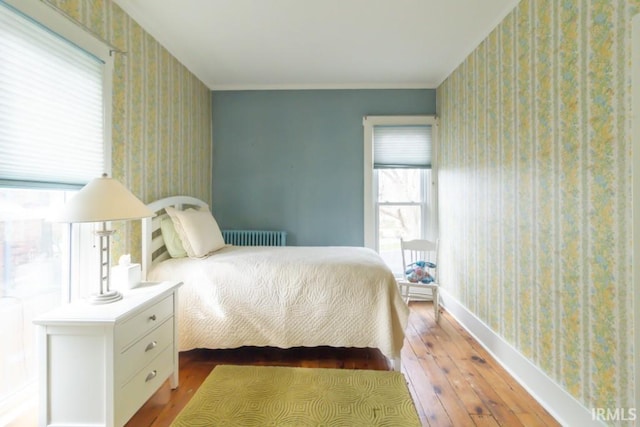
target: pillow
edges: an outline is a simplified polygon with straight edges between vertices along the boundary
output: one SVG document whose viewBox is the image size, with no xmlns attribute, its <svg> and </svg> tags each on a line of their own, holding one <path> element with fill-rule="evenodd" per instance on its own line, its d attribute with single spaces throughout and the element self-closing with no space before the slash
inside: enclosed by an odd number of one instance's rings
<svg viewBox="0 0 640 427">
<path fill-rule="evenodd" d="M 205 208 L 200 210 L 190 209 L 182 211 L 168 206 L 165 210 L 172 220 L 176 231 L 188 256 L 194 258 L 200 258 L 224 247 L 225 245 L 224 239 L 217 223 L 209 210 Z"/>
<path fill-rule="evenodd" d="M 167 216 L 167 217 L 162 218 L 160 225 L 161 230 L 164 242 L 167 249 L 169 253 L 172 258 L 177 258 L 186 257 L 187 253 L 184 247 L 180 238 L 175 229 L 172 218 Z"/>
</svg>

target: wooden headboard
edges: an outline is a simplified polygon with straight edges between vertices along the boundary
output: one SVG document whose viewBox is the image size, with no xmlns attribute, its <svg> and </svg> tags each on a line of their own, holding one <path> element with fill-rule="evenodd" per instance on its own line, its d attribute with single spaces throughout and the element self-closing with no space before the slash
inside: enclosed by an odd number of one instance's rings
<svg viewBox="0 0 640 427">
<path fill-rule="evenodd" d="M 161 220 L 167 216 L 165 208 L 170 206 L 182 210 L 191 207 L 206 207 L 208 210 L 208 204 L 199 199 L 188 196 L 172 196 L 152 202 L 146 205 L 157 215 L 151 218 L 142 219 L 142 278 L 146 281 L 147 275 L 153 265 L 170 257 L 165 245 L 160 228 Z"/>
</svg>

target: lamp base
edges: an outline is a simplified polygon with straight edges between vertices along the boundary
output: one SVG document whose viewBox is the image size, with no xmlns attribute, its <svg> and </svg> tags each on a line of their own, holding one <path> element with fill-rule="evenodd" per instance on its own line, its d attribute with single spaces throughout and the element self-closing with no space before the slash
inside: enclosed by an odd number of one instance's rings
<svg viewBox="0 0 640 427">
<path fill-rule="evenodd" d="M 89 304 L 108 304 L 122 299 L 122 294 L 116 290 L 112 290 L 101 294 L 97 294 L 91 295 L 88 299 Z"/>
</svg>

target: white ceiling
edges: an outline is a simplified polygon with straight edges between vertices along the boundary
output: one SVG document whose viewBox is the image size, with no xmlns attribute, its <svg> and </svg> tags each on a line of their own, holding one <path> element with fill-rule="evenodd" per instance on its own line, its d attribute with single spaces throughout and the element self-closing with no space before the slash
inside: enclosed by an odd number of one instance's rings
<svg viewBox="0 0 640 427">
<path fill-rule="evenodd" d="M 519 0 L 115 0 L 121 7 L 212 90 L 344 88 L 436 88 L 517 4 Z"/>
</svg>

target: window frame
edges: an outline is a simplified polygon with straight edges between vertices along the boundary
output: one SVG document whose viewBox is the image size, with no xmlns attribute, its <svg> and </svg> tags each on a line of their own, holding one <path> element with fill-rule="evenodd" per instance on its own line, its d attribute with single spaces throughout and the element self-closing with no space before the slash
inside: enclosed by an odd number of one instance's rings
<svg viewBox="0 0 640 427">
<path fill-rule="evenodd" d="M 398 126 L 407 125 L 426 125 L 432 127 L 432 156 L 431 179 L 431 190 L 429 200 L 424 199 L 424 204 L 428 209 L 429 205 L 434 212 L 428 216 L 427 221 L 423 225 L 425 238 L 437 239 L 438 220 L 437 215 L 437 161 L 438 139 L 438 121 L 436 116 L 430 115 L 416 115 L 414 116 L 367 116 L 363 117 L 364 137 L 364 246 L 378 252 L 378 225 L 377 210 L 378 206 L 377 197 L 377 178 L 374 170 L 373 147 L 373 131 L 375 126 L 394 125 Z M 422 188 L 423 196 L 425 196 L 426 189 Z"/>
<path fill-rule="evenodd" d="M 114 61 L 112 48 L 91 33 L 89 29 L 59 11 L 45 1 L 35 0 L 0 0 L 6 5 L 100 59 L 103 63 L 102 71 L 103 121 L 103 170 L 97 172 L 97 176 L 102 173 L 112 174 L 112 118 Z M 97 276 L 97 262 L 92 262 L 97 255 L 94 243 L 93 224 L 65 224 L 65 238 L 67 249 L 61 262 L 68 267 L 64 269 L 61 284 L 61 303 L 69 302 L 73 299 L 87 295 L 95 289 L 92 278 Z M 23 408 L 26 399 L 33 398 L 31 388 L 17 389 L 16 394 L 0 403 L 0 414 L 4 414 L 13 418 L 18 412 L 17 408 Z M 75 187 L 41 184 L 33 185 L 25 184 L 13 186 L 6 185 L 2 188 L 8 188 L 29 190 L 34 189 L 65 191 L 72 191 Z M 27 334 L 23 339 L 30 340 L 34 338 Z"/>
<path fill-rule="evenodd" d="M 379 241 L 379 229 L 380 225 L 379 210 L 380 206 L 416 206 L 420 208 L 422 219 L 426 218 L 429 220 L 421 222 L 421 236 L 426 236 L 429 231 L 429 224 L 430 217 L 427 213 L 427 209 L 430 201 L 428 195 L 429 193 L 426 188 L 429 184 L 426 174 L 426 169 L 419 169 L 420 177 L 420 202 L 404 201 L 380 201 L 378 197 L 379 191 L 379 174 L 381 169 L 374 169 L 373 174 L 373 185 L 375 225 L 375 234 L 376 250 L 380 250 L 377 246 Z"/>
<path fill-rule="evenodd" d="M 89 30 L 44 2 L 39 0 L 0 0 L 40 25 L 46 28 L 91 54 L 103 62 L 102 73 L 103 117 L 103 148 L 104 170 L 97 173 L 96 177 L 103 173 L 112 174 L 112 112 L 114 60 L 113 56 L 114 50 L 104 42 L 92 34 Z M 66 289 L 62 289 L 63 302 L 69 302 L 74 299 L 88 295 L 93 288 L 91 278 L 97 275 L 93 262 L 97 252 L 94 243 L 93 224 L 70 224 L 68 228 L 68 236 L 71 252 L 69 260 L 68 280 Z M 73 190 L 67 186 L 53 186 L 48 187 L 57 190 Z M 27 185 L 18 188 L 34 188 Z M 46 184 L 35 188 L 47 188 Z"/>
</svg>

